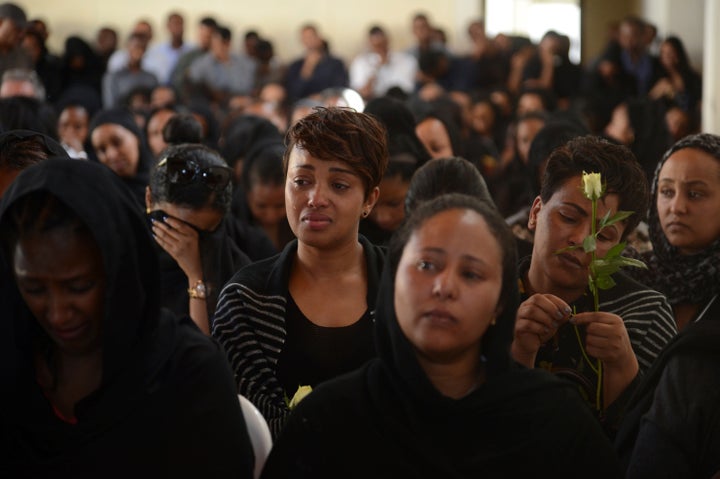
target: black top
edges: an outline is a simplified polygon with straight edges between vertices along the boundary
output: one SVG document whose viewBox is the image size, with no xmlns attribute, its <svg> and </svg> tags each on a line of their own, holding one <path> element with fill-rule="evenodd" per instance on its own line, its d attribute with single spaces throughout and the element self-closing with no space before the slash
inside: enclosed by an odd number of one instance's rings
<svg viewBox="0 0 720 479">
<path fill-rule="evenodd" d="M 254 403 L 267 421 L 274 437 L 281 431 L 289 411 L 285 398 L 285 392 L 278 376 L 280 356 L 287 339 L 287 328 L 286 317 L 289 279 L 291 268 L 296 256 L 298 241 L 293 239 L 279 255 L 252 264 L 239 271 L 226 285 L 221 293 L 212 327 L 212 335 L 219 340 L 235 373 L 239 393 Z M 358 240 L 363 249 L 367 278 L 366 302 L 370 316 L 374 318 L 378 286 L 384 260 L 384 249 L 371 244 L 365 237 L 359 235 Z"/>
<path fill-rule="evenodd" d="M 717 406 L 720 396 L 720 377 L 717 372 L 720 365 L 720 297 L 705 305 L 706 309 L 699 321 L 691 323 L 668 344 L 638 387 L 628 404 L 626 417 L 616 439 L 616 448 L 625 467 L 629 465 L 628 477 L 710 477 L 720 469 L 720 411 Z"/>
<path fill-rule="evenodd" d="M 350 325 L 343 327 L 328 327 L 318 326 L 308 319 L 299 308 L 290 294 L 288 294 L 285 322 L 286 320 L 287 337 L 278 363 L 278 376 L 288 398 L 292 398 L 299 386 L 308 385 L 314 387 L 322 382 L 358 368 L 376 355 L 373 345 L 373 324 L 370 313 L 366 310 L 360 319 Z"/>
<path fill-rule="evenodd" d="M 58 417 L 36 381 L 34 343 L 50 340 L 22 301 L 8 265 L 13 264 L 6 255 L 0 277 L 11 287 L 0 290 L 0 375 L 3 391 L 0 395 L 0 477 L 130 477 L 139 473 L 157 477 L 252 477 L 252 451 L 230 370 L 219 345 L 198 331 L 189 320 L 180 321 L 160 310 L 158 264 L 144 217 L 137 210 L 133 198 L 116 175 L 103 166 L 88 162 L 52 159 L 29 168 L 19 175 L 0 203 L 0 231 L 7 230 L 7 209 L 23 196 L 40 190 L 49 192 L 74 211 L 92 233 L 103 258 L 106 286 L 102 340 L 103 369 L 100 387 L 77 403 L 74 412 L 77 424 L 69 424 Z"/>
</svg>

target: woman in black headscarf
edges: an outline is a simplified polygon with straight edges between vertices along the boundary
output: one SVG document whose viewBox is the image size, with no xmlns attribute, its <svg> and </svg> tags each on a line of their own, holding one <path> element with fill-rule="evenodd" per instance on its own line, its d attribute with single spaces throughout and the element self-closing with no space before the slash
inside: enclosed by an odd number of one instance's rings
<svg viewBox="0 0 720 479">
<path fill-rule="evenodd" d="M 77 36 L 69 36 L 65 42 L 65 50 L 62 59 L 62 90 L 66 90 L 70 87 L 80 85 L 88 86 L 99 96 L 101 87 L 101 83 L 103 72 L 103 68 L 100 60 L 86 41 Z"/>
<path fill-rule="evenodd" d="M 257 158 L 264 157 L 272 159 L 284 153 L 284 148 L 282 136 L 271 122 L 264 118 L 253 115 L 242 115 L 228 122 L 220 140 L 220 152 L 233 170 L 234 189 L 231 209 L 235 222 L 236 235 L 245 246 L 244 250 L 253 261 L 258 261 L 272 256 L 280 250 L 265 232 L 252 213 L 248 200 L 248 194 L 254 173 L 250 173 L 251 165 Z M 283 224 L 280 229 L 283 244 L 292 239 L 292 234 L 287 224 Z"/>
<path fill-rule="evenodd" d="M 432 158 L 415 132 L 416 123 L 412 113 L 403 102 L 389 97 L 382 97 L 369 101 L 363 111 L 378 118 L 387 129 L 390 153 L 391 155 L 402 152 L 411 154 L 416 160 L 416 168 L 420 167 Z M 397 147 L 397 151 L 392 150 Z"/>
<path fill-rule="evenodd" d="M 0 272 L 12 285 L 0 291 L 0 381 L 3 385 L 0 408 L 0 475 L 11 477 L 128 477 L 138 472 L 157 477 L 251 477 L 252 451 L 230 371 L 220 348 L 187 321 L 178 321 L 160 309 L 157 261 L 145 223 L 129 193 L 114 174 L 97 164 L 52 158 L 22 172 L 0 202 L 1 262 L 12 266 Z"/>
<path fill-rule="evenodd" d="M 393 238 L 379 293 L 376 326 L 376 346 L 380 357 L 355 372 L 319 386 L 297 406 L 268 458 L 262 477 L 523 477 L 541 474 L 554 477 L 617 477 L 617 462 L 611 446 L 591 414 L 571 386 L 540 371 L 527 370 L 514 364 L 509 355 L 517 298 L 516 254 L 511 233 L 491 204 L 461 195 L 449 195 L 421 205 Z"/>
<path fill-rule="evenodd" d="M 657 166 L 654 179 L 651 185 L 651 197 L 653 202 L 648 215 L 649 234 L 653 247 L 652 251 L 643 254 L 643 258 L 648 265 L 648 269 L 632 268 L 628 270 L 633 277 L 664 294 L 673 308 L 678 330 L 704 318 L 720 317 L 720 219 L 720 136 L 704 133 L 686 137 L 673 145 L 665 154 Z"/>
<path fill-rule="evenodd" d="M 410 110 L 401 101 L 388 97 L 381 97 L 371 100 L 366 106 L 364 112 L 377 117 L 387 129 L 389 160 L 388 165 L 380 185 L 380 195 L 372 212 L 360 222 L 360 232 L 375 244 L 386 245 L 389 241 L 392 234 L 400 225 L 405 217 L 404 210 L 405 197 L 415 171 L 432 159 L 415 132 L 415 120 Z"/>
<path fill-rule="evenodd" d="M 98 112 L 92 120 L 89 129 L 89 133 L 95 156 L 99 162 L 104 164 L 120 177 L 126 185 L 130 188 L 142 206 L 144 200 L 145 188 L 148 184 L 149 178 L 149 172 L 154 162 L 153 157 L 143 133 L 135 122 L 133 116 L 129 111 L 122 109 L 109 109 Z"/>
</svg>

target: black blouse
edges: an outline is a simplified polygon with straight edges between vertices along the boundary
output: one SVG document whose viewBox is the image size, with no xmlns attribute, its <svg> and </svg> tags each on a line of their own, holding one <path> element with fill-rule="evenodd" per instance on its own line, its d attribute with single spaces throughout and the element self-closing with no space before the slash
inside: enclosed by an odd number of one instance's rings
<svg viewBox="0 0 720 479">
<path fill-rule="evenodd" d="M 288 398 L 292 398 L 299 386 L 309 385 L 313 388 L 322 382 L 358 368 L 376 355 L 373 340 L 373 322 L 368 309 L 355 323 L 342 327 L 325 327 L 316 325 L 304 315 L 290 294 L 288 294 L 286 315 L 287 337 L 280 355 L 278 367 L 278 376 Z"/>
</svg>

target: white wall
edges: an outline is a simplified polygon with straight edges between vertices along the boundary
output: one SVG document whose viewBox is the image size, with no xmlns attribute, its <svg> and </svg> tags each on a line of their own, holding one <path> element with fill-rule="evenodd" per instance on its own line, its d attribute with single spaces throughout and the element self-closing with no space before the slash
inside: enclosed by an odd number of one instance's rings
<svg viewBox="0 0 720 479">
<path fill-rule="evenodd" d="M 705 0 L 704 20 L 705 24 L 705 40 L 706 48 L 704 54 L 703 90 L 702 113 L 702 131 L 716 134 L 720 134 L 720 3 L 716 0 Z"/>
<path fill-rule="evenodd" d="M 29 18 L 39 17 L 45 19 L 51 28 L 50 49 L 56 52 L 62 51 L 64 38 L 76 33 L 92 42 L 98 28 L 106 24 L 115 28 L 125 37 L 135 20 L 142 18 L 148 18 L 156 29 L 155 39 L 165 39 L 164 23 L 167 12 L 177 9 L 186 16 L 186 37 L 193 39 L 196 22 L 205 15 L 214 15 L 219 22 L 230 26 L 234 35 L 233 43 L 236 50 L 240 48 L 244 31 L 253 28 L 272 41 L 277 54 L 286 61 L 297 56 L 303 51 L 298 40 L 298 29 L 302 24 L 311 21 L 319 26 L 322 34 L 330 41 L 333 52 L 345 58 L 351 58 L 364 47 L 367 29 L 374 23 L 379 23 L 389 31 L 394 48 L 405 48 L 412 43 L 410 28 L 412 15 L 420 10 L 429 14 L 432 22 L 445 29 L 452 48 L 461 51 L 467 50 L 466 27 L 471 20 L 481 15 L 481 0 L 257 0 L 250 1 L 210 0 L 181 1 L 175 0 L 126 0 L 122 1 L 78 0 L 14 0 L 27 11 Z"/>
<path fill-rule="evenodd" d="M 702 132 L 720 134 L 720 64 L 718 59 L 720 55 L 720 2 L 716 0 L 643 0 L 643 16 L 657 25 L 660 36 L 676 35 L 683 41 L 693 67 L 703 73 Z"/>
<path fill-rule="evenodd" d="M 644 0 L 642 16 L 657 26 L 660 38 L 672 35 L 678 36 L 683 42 L 689 55 L 690 61 L 694 68 L 701 72 L 703 63 L 704 23 L 703 13 L 705 6 L 705 0 Z"/>
</svg>

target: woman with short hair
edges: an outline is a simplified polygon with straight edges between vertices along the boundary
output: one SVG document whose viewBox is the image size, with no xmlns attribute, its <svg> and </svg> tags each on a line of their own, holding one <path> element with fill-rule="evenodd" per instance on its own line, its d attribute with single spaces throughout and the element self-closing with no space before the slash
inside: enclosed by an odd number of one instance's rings
<svg viewBox="0 0 720 479">
<path fill-rule="evenodd" d="M 284 158 L 285 180 L 285 204 L 289 224 L 297 239 L 289 243 L 279 255 L 251 265 L 239 271 L 221 292 L 212 333 L 223 344 L 235 373 L 239 392 L 255 404 L 267 420 L 274 435 L 280 433 L 289 411 L 286 398 L 292 398 L 299 386 L 311 386 L 359 367 L 375 355 L 373 340 L 373 323 L 377 285 L 383 262 L 383 251 L 358 234 L 360 220 L 369 215 L 379 195 L 378 187 L 388 161 L 385 130 L 379 122 L 369 115 L 342 108 L 319 109 L 292 126 L 287 135 L 287 150 Z"/>
</svg>

